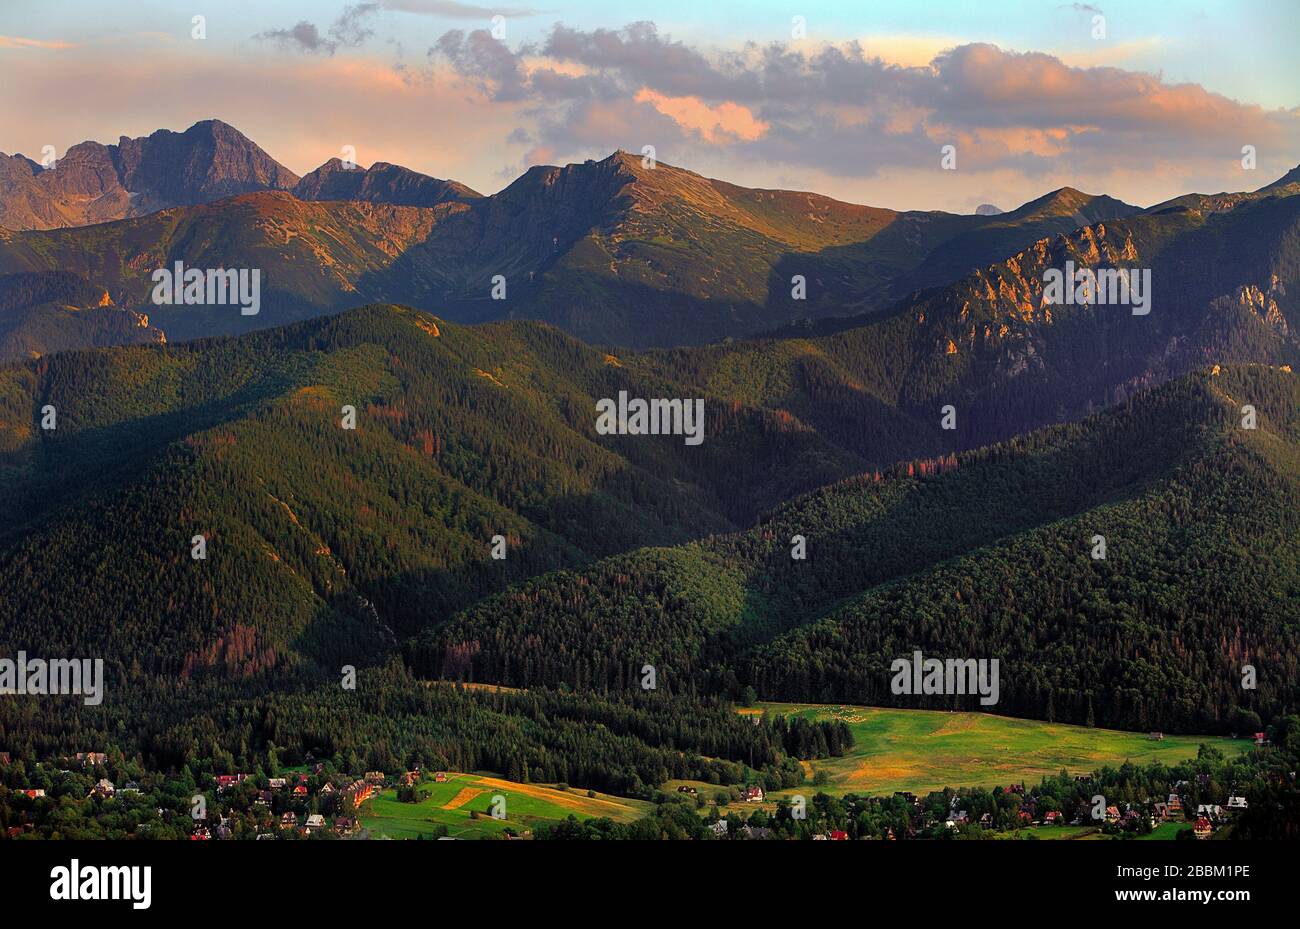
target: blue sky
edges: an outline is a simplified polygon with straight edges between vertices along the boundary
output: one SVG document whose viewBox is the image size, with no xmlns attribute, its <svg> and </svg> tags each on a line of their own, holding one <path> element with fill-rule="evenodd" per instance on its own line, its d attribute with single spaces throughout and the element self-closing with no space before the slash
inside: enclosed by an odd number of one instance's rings
<svg viewBox="0 0 1300 929">
<path fill-rule="evenodd" d="M 1008 207 L 1065 184 L 1148 204 L 1187 190 L 1252 189 L 1300 164 L 1299 2 L 1273 2 L 886 2 L 554 2 L 469 5 L 446 0 L 223 2 L 142 0 L 129 4 L 8 0 L 0 12 L 0 151 L 32 153 L 89 139 L 107 142 L 216 116 L 232 123 L 299 174 L 353 144 L 362 163 L 384 159 L 491 192 L 533 163 L 573 160 L 654 144 L 662 160 L 751 186 L 794 187 L 883 206 L 967 210 L 986 200 Z M 958 170 L 938 173 L 939 147 L 955 144 Z M 1249 172 L 1239 163 L 1243 145 L 1257 147 L 1257 167 Z M 504 38 L 490 34 L 492 10 L 507 13 Z M 203 42 L 190 38 L 194 13 L 207 17 Z M 791 37 L 794 16 L 803 16 L 807 35 Z M 1097 15 L 1104 16 L 1105 37 L 1092 35 Z"/>
</svg>

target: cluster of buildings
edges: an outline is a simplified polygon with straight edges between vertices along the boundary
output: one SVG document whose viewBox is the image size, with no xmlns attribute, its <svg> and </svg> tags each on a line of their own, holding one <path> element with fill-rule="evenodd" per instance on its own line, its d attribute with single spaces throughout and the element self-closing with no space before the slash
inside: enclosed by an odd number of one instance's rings
<svg viewBox="0 0 1300 929">
<path fill-rule="evenodd" d="M 1249 807 L 1246 796 L 1229 794 L 1223 804 L 1200 804 L 1192 811 L 1177 792 L 1170 793 L 1164 800 L 1153 802 L 1146 800 L 1134 803 L 1105 805 L 1099 820 L 1091 804 L 1079 802 L 1072 814 L 1052 809 L 1041 809 L 1040 800 L 1026 792 L 1024 784 L 1012 784 L 1002 788 L 1002 797 L 1013 796 L 1016 804 L 1012 818 L 1016 827 L 1095 825 L 1099 822 L 1126 830 L 1152 829 L 1159 824 L 1167 822 L 1191 823 L 1196 838 L 1209 838 L 1219 828 Z M 976 818 L 963 807 L 970 802 L 970 797 L 952 796 L 949 813 L 943 825 L 952 831 L 973 823 L 984 829 L 999 828 L 992 813 L 984 812 Z M 923 810 L 921 801 L 909 791 L 897 791 L 894 796 L 910 803 L 915 815 L 908 831 L 910 837 L 938 825 L 938 819 Z M 1190 793 L 1188 782 L 1182 781 L 1175 785 L 1175 790 Z M 1080 777 L 1077 781 L 1085 784 L 1090 778 Z"/>
<path fill-rule="evenodd" d="M 324 764 L 315 764 L 311 773 L 297 772 L 291 775 L 266 779 L 266 788 L 258 788 L 253 800 L 254 814 L 267 831 L 257 833 L 257 840 L 277 839 L 291 833 L 300 837 L 309 837 L 320 833 L 347 836 L 357 832 L 358 820 L 349 812 L 356 810 L 386 784 L 386 775 L 380 771 L 370 771 L 359 777 L 336 775 L 325 778 L 313 791 L 311 779 L 324 777 Z M 190 838 L 198 840 L 230 838 L 229 818 L 222 814 L 217 828 L 209 829 L 206 824 L 198 824 Z M 231 791 L 250 781 L 253 776 L 245 773 L 214 777 L 217 796 L 228 796 Z M 414 783 L 419 777 L 418 771 L 402 774 L 402 783 Z M 277 808 L 283 809 L 277 818 L 270 812 Z M 301 809 L 305 804 L 316 809 Z"/>
<path fill-rule="evenodd" d="M 202 812 L 155 809 L 159 819 L 173 825 L 183 824 L 191 840 L 200 841 L 234 838 L 237 832 L 249 833 L 255 829 L 258 840 L 323 835 L 348 836 L 358 832 L 357 810 L 387 784 L 383 771 L 367 771 L 361 776 L 327 773 L 325 763 L 315 763 L 307 770 L 266 778 L 248 773 L 212 775 Z M 106 753 L 90 751 L 72 753 L 59 759 L 59 774 L 108 774 L 109 759 Z M 85 795 L 87 801 L 105 801 L 143 793 L 141 785 L 131 780 L 119 786 L 106 776 L 100 776 Z M 12 838 L 36 828 L 36 819 L 29 815 L 27 823 L 6 827 L 4 837 Z M 35 801 L 48 796 L 45 787 L 17 788 L 14 793 Z M 418 770 L 401 774 L 402 785 L 416 784 L 421 776 Z M 67 793 L 66 787 L 54 787 L 51 796 L 60 797 Z M 0 753 L 0 766 L 9 764 L 9 753 Z M 438 773 L 438 780 L 446 781 L 445 773 Z"/>
</svg>

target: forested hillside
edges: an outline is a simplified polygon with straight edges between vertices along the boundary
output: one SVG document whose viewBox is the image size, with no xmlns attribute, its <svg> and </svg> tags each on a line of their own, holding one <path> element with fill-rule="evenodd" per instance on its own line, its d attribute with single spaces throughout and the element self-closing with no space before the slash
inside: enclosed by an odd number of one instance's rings
<svg viewBox="0 0 1300 929">
<path fill-rule="evenodd" d="M 328 642 L 331 656 L 365 641 L 379 649 L 531 574 L 646 545 L 673 543 L 742 525 L 789 494 L 819 486 L 862 466 L 858 458 L 768 410 L 708 401 L 705 444 L 688 447 L 680 436 L 602 437 L 595 433 L 595 400 L 626 390 L 637 396 L 688 396 L 683 389 L 541 325 L 524 323 L 465 328 L 403 308 L 374 307 L 281 330 L 187 345 L 59 354 L 0 370 L 0 468 L 9 517 L 0 531 L 0 623 L 6 647 L 39 640 L 48 648 L 95 651 L 114 663 L 169 677 L 214 668 L 242 674 L 315 653 Z M 196 534 L 206 538 L 207 559 L 190 557 Z M 357 429 L 344 429 L 345 406 L 355 407 Z M 506 539 L 502 560 L 490 556 L 497 535 Z M 55 410 L 54 429 L 42 429 L 46 407 Z"/>
<path fill-rule="evenodd" d="M 133 680 L 251 677 L 270 670 L 372 663 L 400 648 L 423 674 L 521 685 L 623 691 L 652 663 L 667 693 L 706 693 L 889 704 L 887 662 L 915 647 L 974 657 L 995 646 L 1004 665 L 1002 710 L 1127 727 L 1218 728 L 1241 701 L 1266 716 L 1292 705 L 1290 653 L 1296 595 L 1296 376 L 1260 365 L 1200 371 L 1085 420 L 967 451 L 960 433 L 912 417 L 851 384 L 823 396 L 803 387 L 804 419 L 773 403 L 793 388 L 780 366 L 755 367 L 754 358 L 792 361 L 842 377 L 844 342 L 760 344 L 710 368 L 689 366 L 711 350 L 614 357 L 539 324 L 511 323 L 465 328 L 405 307 L 376 307 L 234 339 L 61 354 L 0 369 L 0 471 L 11 516 L 0 533 L 0 626 L 7 649 L 35 641 L 60 653 L 104 655 L 115 674 Z M 598 436 L 594 401 L 627 390 L 638 396 L 688 397 L 705 386 L 706 441 L 691 447 L 678 436 Z M 1275 671 L 1244 696 L 1227 671 L 1250 659 Z M 849 396 L 862 412 L 835 429 L 836 399 Z M 1256 406 L 1259 429 L 1240 428 L 1243 404 Z M 1095 534 L 1108 538 L 1107 560 L 1088 557 Z M 807 559 L 791 558 L 794 536 L 806 538 Z M 357 429 L 344 428 L 345 407 L 355 407 Z M 56 429 L 40 428 L 44 411 L 54 409 Z M 495 536 L 504 537 L 504 559 L 491 557 Z M 198 536 L 207 557 L 191 557 Z"/>
<path fill-rule="evenodd" d="M 657 667 L 660 686 L 675 690 L 716 689 L 736 695 L 748 685 L 767 698 L 925 706 L 974 705 L 974 697 L 919 700 L 890 694 L 888 664 L 918 648 L 937 657 L 996 657 L 1003 663 L 1001 712 L 1127 728 L 1224 729 L 1237 706 L 1268 714 L 1287 712 L 1299 699 L 1295 653 L 1300 579 L 1300 386 L 1291 371 L 1258 366 L 1201 371 L 1076 424 L 1054 427 L 992 447 L 871 472 L 782 505 L 748 532 L 617 556 L 586 570 L 545 576 L 487 600 L 410 644 L 410 658 L 424 673 L 514 684 L 583 687 L 619 692 L 646 662 Z M 1258 690 L 1241 689 L 1243 663 L 1259 669 Z M 1241 428 L 1242 405 L 1256 407 L 1258 429 Z M 806 537 L 807 560 L 790 557 L 794 535 Z M 1106 559 L 1092 558 L 1096 534 L 1107 539 Z"/>
<path fill-rule="evenodd" d="M 353 756 L 369 768 L 411 763 L 491 769 L 629 792 L 677 775 L 736 783 L 750 764 L 791 785 L 802 777 L 791 756 L 720 703 L 639 694 L 511 697 L 432 690 L 399 667 L 381 671 L 407 637 L 528 576 L 650 544 L 669 544 L 746 524 L 793 489 L 817 487 L 862 465 L 855 456 L 763 409 L 708 401 L 705 445 L 689 447 L 678 437 L 597 436 L 594 401 L 625 389 L 638 396 L 681 396 L 682 387 L 543 325 L 515 322 L 468 328 L 407 308 L 378 306 L 234 339 L 61 353 L 0 368 L 0 479 L 7 510 L 0 531 L 0 652 L 104 658 L 105 702 L 92 709 L 75 700 L 0 700 L 0 725 L 14 757 L 43 758 L 90 743 L 144 758 L 147 766 L 255 767 L 270 757 Z M 837 734 L 791 742 L 799 752 L 832 750 Z M 361 669 L 356 693 L 339 688 L 345 665 Z M 344 429 L 345 407 L 355 407 L 356 429 Z M 491 557 L 496 536 L 504 537 L 503 560 Z M 746 472 L 733 464 L 746 458 L 764 465 Z"/>
<path fill-rule="evenodd" d="M 150 324 L 147 315 L 114 306 L 106 290 L 73 273 L 64 270 L 0 275 L 0 363 L 35 357 L 61 350 L 129 344 L 145 344 L 165 341 L 165 334 Z"/>
</svg>

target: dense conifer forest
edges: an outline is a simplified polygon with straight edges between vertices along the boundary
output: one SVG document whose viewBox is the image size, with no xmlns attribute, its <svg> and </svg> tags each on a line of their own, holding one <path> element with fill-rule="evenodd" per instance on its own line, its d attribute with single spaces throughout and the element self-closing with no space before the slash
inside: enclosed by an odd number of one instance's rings
<svg viewBox="0 0 1300 929">
<path fill-rule="evenodd" d="M 793 787 L 807 777 L 798 761 L 842 754 L 853 741 L 845 729 L 776 719 L 754 727 L 732 708 L 754 698 L 976 709 L 976 697 L 904 697 L 890 692 L 889 662 L 910 653 L 996 658 L 1002 663 L 1000 713 L 1118 728 L 1225 733 L 1295 711 L 1300 481 L 1300 387 L 1288 367 L 1207 366 L 1088 417 L 988 443 L 1015 424 L 979 398 L 959 413 L 965 427 L 949 431 L 881 386 L 865 392 L 831 359 L 846 337 L 753 343 L 724 358 L 716 349 L 640 354 L 593 349 L 546 325 L 512 322 L 465 328 L 412 308 L 377 306 L 232 339 L 61 353 L 0 368 L 0 471 L 8 512 L 0 534 L 0 647 L 105 659 L 105 704 L 8 698 L 0 704 L 6 751 L 26 764 L 93 748 L 136 772 L 258 771 L 324 757 L 344 770 L 450 767 L 650 798 L 667 779 Z M 601 436 L 593 429 L 595 401 L 625 390 L 640 396 L 705 397 L 707 442 L 694 448 L 677 436 Z M 523 691 L 462 690 L 444 681 L 500 684 Z M 1245 664 L 1258 669 L 1257 688 L 1240 686 Z M 355 690 L 339 685 L 349 668 L 359 669 Z M 1243 405 L 1255 408 L 1256 428 L 1243 427 Z"/>
</svg>

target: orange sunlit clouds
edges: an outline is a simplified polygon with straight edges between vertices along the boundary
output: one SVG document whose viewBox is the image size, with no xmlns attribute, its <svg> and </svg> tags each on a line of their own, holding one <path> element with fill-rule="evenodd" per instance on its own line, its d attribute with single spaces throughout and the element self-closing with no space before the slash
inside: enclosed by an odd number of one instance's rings
<svg viewBox="0 0 1300 929">
<path fill-rule="evenodd" d="M 1234 177 L 1244 144 L 1260 149 L 1260 185 L 1292 168 L 1300 133 L 1300 113 L 1242 102 L 1192 83 L 1170 83 L 1159 73 L 1098 64 L 1124 55 L 1075 49 L 1073 58 L 938 35 L 865 35 L 856 40 L 699 47 L 641 24 L 619 30 L 556 28 L 542 41 L 499 41 L 480 31 L 449 30 L 431 48 L 399 43 L 356 45 L 333 39 L 306 52 L 268 41 L 245 41 L 234 59 L 228 49 L 139 31 L 96 42 L 136 42 L 134 54 L 114 54 L 112 69 L 102 67 L 102 49 L 40 39 L 0 37 L 0 53 L 11 66 L 0 102 L 1 150 L 30 153 L 90 139 L 108 143 L 217 117 L 233 125 L 292 170 L 302 175 L 352 145 L 361 164 L 386 161 L 492 193 L 532 164 L 574 162 L 653 144 L 663 160 L 725 179 L 749 178 L 753 186 L 781 186 L 783 177 L 839 197 L 884 205 L 931 206 L 1031 199 L 1060 162 L 1075 177 L 1118 180 L 1130 186 L 1107 191 L 1142 203 L 1171 194 L 1172 175 L 1151 173 L 1151 164 L 1167 160 L 1187 182 L 1219 189 L 1255 179 Z M 918 190 L 915 202 L 899 203 L 912 166 L 936 164 L 940 145 L 957 144 L 959 169 Z M 1123 53 L 1134 57 L 1161 42 L 1135 36 Z"/>
<path fill-rule="evenodd" d="M 1262 107 L 1233 100 L 1192 83 L 1166 84 L 1159 76 L 1111 67 L 1076 68 L 1044 53 L 1015 53 L 985 44 L 968 45 L 941 57 L 942 72 L 951 85 L 963 87 L 972 104 L 984 108 L 998 108 L 1021 114 L 1021 121 L 1040 120 L 1050 115 L 1064 123 L 1103 124 L 1149 132 L 1179 131 L 1199 134 L 1250 133 L 1255 138 L 1276 138 L 1277 126 Z"/>
<path fill-rule="evenodd" d="M 58 41 L 48 41 L 14 36 L 0 35 L 0 48 L 7 48 L 18 49 L 22 48 L 55 50 L 70 49 L 79 47 L 73 43 Z"/>
<path fill-rule="evenodd" d="M 650 104 L 661 113 L 671 118 L 683 128 L 699 133 L 704 140 L 711 143 L 725 143 L 734 139 L 754 141 L 762 137 L 769 128 L 769 124 L 755 118 L 750 108 L 731 102 L 725 102 L 710 106 L 694 96 L 670 97 L 644 87 L 637 92 L 634 98 L 637 102 Z"/>
</svg>

